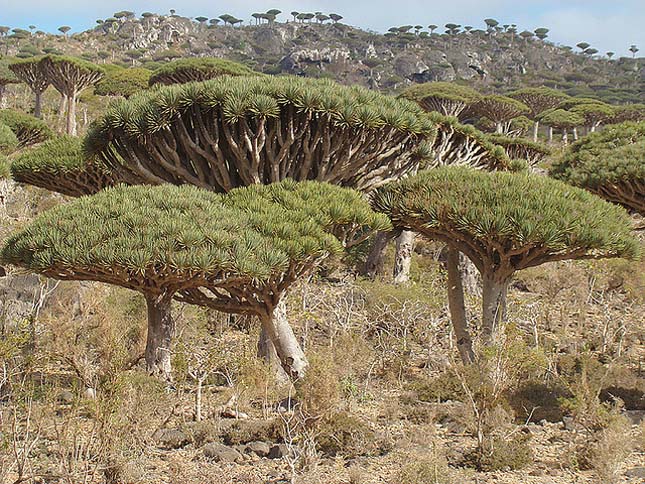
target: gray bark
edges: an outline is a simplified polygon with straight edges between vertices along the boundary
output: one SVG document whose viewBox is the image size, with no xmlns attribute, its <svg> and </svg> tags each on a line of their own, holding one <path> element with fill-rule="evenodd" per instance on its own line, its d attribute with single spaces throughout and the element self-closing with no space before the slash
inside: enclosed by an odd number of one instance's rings
<svg viewBox="0 0 645 484">
<path fill-rule="evenodd" d="M 482 339 L 485 344 L 490 344 L 500 322 L 503 321 L 506 315 L 506 297 L 508 281 L 502 282 L 495 280 L 493 276 L 483 275 L 483 282 L 482 305 Z"/>
<path fill-rule="evenodd" d="M 539 121 L 535 121 L 533 127 L 533 141 L 536 142 L 538 141 L 539 129 Z"/>
<path fill-rule="evenodd" d="M 409 231 L 404 231 L 396 238 L 396 249 L 394 271 L 393 270 L 394 283 L 399 284 L 409 282 L 410 276 L 410 271 L 412 255 L 414 250 L 415 240 L 416 235 L 415 232 Z"/>
<path fill-rule="evenodd" d="M 453 327 L 457 341 L 457 347 L 463 363 L 469 364 L 475 360 L 471 336 L 468 328 L 461 274 L 460 267 L 460 252 L 453 248 L 447 247 L 447 254 L 448 294 L 449 308 Z"/>
<path fill-rule="evenodd" d="M 392 235 L 391 233 L 381 231 L 376 234 L 365 264 L 364 275 L 372 279 L 384 274 L 384 264 L 385 252 L 388 244 L 391 239 Z"/>
<path fill-rule="evenodd" d="M 42 92 L 37 92 L 36 91 L 35 96 L 34 116 L 40 119 L 42 116 Z"/>
<path fill-rule="evenodd" d="M 77 103 L 76 94 L 75 94 L 69 98 L 67 109 L 67 113 L 66 132 L 68 135 L 75 136 L 77 135 L 76 110 Z"/>
<path fill-rule="evenodd" d="M 286 310 L 286 305 L 282 299 L 276 306 L 271 314 L 261 318 L 263 336 L 259 346 L 271 359 L 273 350 L 285 373 L 294 380 L 304 376 L 308 363 L 304 354 L 287 319 Z M 272 343 L 273 349 L 265 342 L 268 340 Z"/>
<path fill-rule="evenodd" d="M 146 299 L 148 316 L 148 326 L 147 343 L 145 351 L 145 359 L 148 372 L 153 375 L 158 376 L 169 382 L 172 381 L 171 346 L 175 331 L 175 325 L 171 313 L 171 305 L 172 297 L 167 295 L 146 295 Z"/>
</svg>

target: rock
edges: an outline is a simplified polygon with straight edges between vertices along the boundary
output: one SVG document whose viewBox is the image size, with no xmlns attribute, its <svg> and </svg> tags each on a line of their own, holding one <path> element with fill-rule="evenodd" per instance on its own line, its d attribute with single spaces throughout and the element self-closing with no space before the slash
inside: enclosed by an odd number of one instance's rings
<svg viewBox="0 0 645 484">
<path fill-rule="evenodd" d="M 272 446 L 267 456 L 270 459 L 280 459 L 285 457 L 289 455 L 289 450 L 287 445 L 283 444 L 279 444 Z"/>
<path fill-rule="evenodd" d="M 243 412 L 238 411 L 232 408 L 225 408 L 221 410 L 220 415 L 223 418 L 243 420 L 250 419 L 249 415 Z"/>
<path fill-rule="evenodd" d="M 634 478 L 645 479 L 645 467 L 638 467 L 629 470 L 625 472 L 625 476 L 630 478 Z"/>
<path fill-rule="evenodd" d="M 562 419 L 563 425 L 564 425 L 564 429 L 568 431 L 575 431 L 580 429 L 580 426 L 574 421 L 573 417 L 568 416 L 564 416 Z"/>
<path fill-rule="evenodd" d="M 626 410 L 625 412 L 624 410 L 624 415 L 630 420 L 633 425 L 638 425 L 645 420 L 645 410 Z"/>
<path fill-rule="evenodd" d="M 62 404 L 71 404 L 73 403 L 75 398 L 73 393 L 71 391 L 67 390 L 62 390 L 57 396 L 57 401 Z"/>
<path fill-rule="evenodd" d="M 156 432 L 154 437 L 161 448 L 170 449 L 178 449 L 187 445 L 190 441 L 188 435 L 179 429 L 161 429 Z"/>
<path fill-rule="evenodd" d="M 267 457 L 271 450 L 271 446 L 265 442 L 257 441 L 249 443 L 246 447 L 246 451 L 254 454 L 260 457 Z"/>
<path fill-rule="evenodd" d="M 242 460 L 242 455 L 236 450 L 219 443 L 212 442 L 205 445 L 202 450 L 205 457 L 213 460 L 216 462 L 234 462 Z"/>
<path fill-rule="evenodd" d="M 278 402 L 274 409 L 279 413 L 284 413 L 293 411 L 294 409 L 299 403 L 297 400 L 290 397 L 288 397 Z"/>
<path fill-rule="evenodd" d="M 87 399 L 92 400 L 96 399 L 96 390 L 93 388 L 89 387 L 85 389 L 84 396 Z"/>
</svg>

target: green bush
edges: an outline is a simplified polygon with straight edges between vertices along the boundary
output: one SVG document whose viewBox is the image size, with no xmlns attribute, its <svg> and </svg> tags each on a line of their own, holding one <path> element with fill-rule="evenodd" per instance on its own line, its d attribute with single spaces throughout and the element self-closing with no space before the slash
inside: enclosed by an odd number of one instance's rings
<svg viewBox="0 0 645 484">
<path fill-rule="evenodd" d="M 478 469 L 485 472 L 489 472 L 501 470 L 516 470 L 521 469 L 532 463 L 533 459 L 533 453 L 530 444 L 530 434 L 526 433 L 519 433 L 516 437 L 510 438 L 503 436 L 495 436 L 489 439 L 486 439 L 482 448 L 466 456 L 466 461 Z"/>
<path fill-rule="evenodd" d="M 6 109 L 0 111 L 0 123 L 8 126 L 13 132 L 18 140 L 20 148 L 44 141 L 52 137 L 53 133 L 47 125 L 42 121 L 32 116 L 16 111 Z"/>
<path fill-rule="evenodd" d="M 14 151 L 18 146 L 19 142 L 16 136 L 9 126 L 4 124 L 0 124 L 0 154 L 8 154 Z"/>
<path fill-rule="evenodd" d="M 343 411 L 331 414 L 321 420 L 317 427 L 318 433 L 318 437 L 316 443 L 319 451 L 329 456 L 341 455 L 347 458 L 351 458 L 359 456 L 374 455 L 379 453 L 380 445 L 374 431 L 363 421 L 355 417 L 348 412 Z"/>
</svg>

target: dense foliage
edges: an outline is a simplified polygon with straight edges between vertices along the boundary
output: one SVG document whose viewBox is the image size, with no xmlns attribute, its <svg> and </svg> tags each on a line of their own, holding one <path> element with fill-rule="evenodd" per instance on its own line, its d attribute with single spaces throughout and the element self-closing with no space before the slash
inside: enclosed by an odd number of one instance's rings
<svg viewBox="0 0 645 484">
<path fill-rule="evenodd" d="M 624 123 L 606 127 L 601 132 L 590 134 L 572 145 L 551 167 L 551 176 L 565 181 L 573 185 L 585 188 L 608 200 L 622 205 L 641 214 L 645 214 L 645 123 Z"/>
<path fill-rule="evenodd" d="M 42 121 L 32 116 L 13 110 L 6 109 L 0 111 L 0 123 L 7 125 L 13 131 L 22 147 L 38 143 L 51 138 L 53 134 L 50 128 Z"/>
<path fill-rule="evenodd" d="M 429 237 L 457 245 L 475 264 L 482 273 L 503 273 L 506 278 L 515 271 L 553 260 L 572 258 L 633 257 L 638 253 L 638 243 L 630 234 L 630 220 L 625 210 L 614 206 L 589 193 L 555 180 L 540 176 L 497 172 L 490 173 L 461 167 L 444 167 L 422 172 L 417 175 L 381 188 L 374 200 L 374 206 L 380 211 L 389 215 L 396 226 L 416 230 Z"/>
<path fill-rule="evenodd" d="M 344 87 L 330 81 L 283 77 L 224 77 L 210 81 L 165 87 L 140 94 L 128 100 L 113 103 L 104 116 L 92 126 L 85 141 L 88 152 L 106 162 L 113 170 L 138 183 L 188 183 L 211 190 L 222 191 L 255 183 L 267 184 L 289 178 L 300 180 L 314 179 L 364 189 L 380 185 L 397 176 L 413 170 L 419 165 L 420 146 L 433 140 L 436 132 L 434 124 L 416 104 L 356 87 Z"/>
<path fill-rule="evenodd" d="M 480 99 L 481 95 L 474 89 L 456 84 L 447 82 L 434 82 L 414 85 L 408 88 L 402 93 L 402 97 L 416 102 L 427 111 L 437 111 L 444 115 L 457 117 L 469 106 Z"/>
<path fill-rule="evenodd" d="M 95 94 L 103 96 L 122 96 L 127 98 L 140 91 L 148 88 L 149 80 L 152 73 L 148 69 L 140 68 L 119 69 L 109 71 L 103 79 L 97 83 L 94 90 Z"/>
<path fill-rule="evenodd" d="M 75 197 L 94 193 L 108 186 L 115 185 L 119 181 L 101 164 L 85 156 L 81 139 L 70 136 L 59 136 L 46 141 L 38 146 L 23 151 L 14 159 L 11 165 L 11 171 L 13 178 L 17 181 Z"/>
<path fill-rule="evenodd" d="M 167 63 L 153 72 L 149 80 L 149 85 L 161 84 L 166 85 L 208 80 L 225 75 L 235 76 L 250 75 L 259 75 L 242 64 L 229 60 L 217 58 L 201 58 L 190 58 L 174 60 Z"/>
<path fill-rule="evenodd" d="M 15 150 L 19 146 L 19 142 L 16 136 L 9 126 L 4 124 L 0 124 L 0 154 L 6 154 L 10 153 Z"/>
</svg>

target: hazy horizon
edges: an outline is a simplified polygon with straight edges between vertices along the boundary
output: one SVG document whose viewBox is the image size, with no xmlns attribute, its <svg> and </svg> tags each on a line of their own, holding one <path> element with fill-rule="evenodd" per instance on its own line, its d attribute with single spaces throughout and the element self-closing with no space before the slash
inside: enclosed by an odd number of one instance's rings
<svg viewBox="0 0 645 484">
<path fill-rule="evenodd" d="M 411 24 L 429 25 L 434 24 L 442 26 L 450 22 L 484 28 L 483 18 L 493 17 L 503 24 L 517 24 L 520 30 L 545 27 L 550 29 L 549 40 L 556 43 L 573 46 L 582 41 L 590 43 L 601 55 L 611 50 L 619 56 L 631 56 L 627 49 L 634 43 L 645 52 L 645 11 L 640 0 L 629 0 L 609 3 L 604 1 L 590 0 L 586 2 L 574 0 L 565 3 L 552 0 L 525 0 L 521 5 L 511 0 L 454 0 L 448 3 L 444 2 L 413 0 L 402 0 L 394 4 L 380 0 L 348 3 L 338 0 L 291 0 L 267 1 L 259 0 L 225 1 L 216 5 L 204 0 L 191 0 L 183 2 L 164 0 L 121 0 L 99 4 L 88 3 L 82 0 L 71 0 L 55 2 L 44 0 L 0 0 L 0 25 L 23 28 L 34 25 L 40 30 L 55 32 L 59 26 L 69 25 L 74 33 L 92 28 L 96 19 L 104 19 L 121 10 L 132 10 L 138 15 L 145 11 L 164 14 L 172 8 L 180 15 L 188 17 L 205 16 L 213 19 L 226 12 L 248 21 L 252 12 L 263 12 L 271 8 L 279 8 L 284 12 L 278 17 L 283 22 L 292 10 L 334 12 L 344 16 L 343 22 L 363 29 L 384 32 L 390 27 Z"/>
</svg>

